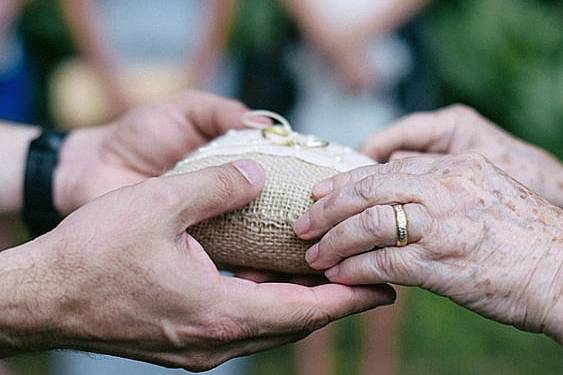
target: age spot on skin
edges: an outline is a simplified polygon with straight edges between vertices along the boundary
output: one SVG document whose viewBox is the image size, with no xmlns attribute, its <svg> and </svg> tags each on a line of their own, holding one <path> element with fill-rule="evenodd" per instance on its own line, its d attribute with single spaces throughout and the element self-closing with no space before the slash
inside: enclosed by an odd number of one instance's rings
<svg viewBox="0 0 563 375">
<path fill-rule="evenodd" d="M 512 211 L 516 211 L 516 207 L 514 203 L 513 202 L 509 202 L 505 205 Z"/>
<path fill-rule="evenodd" d="M 476 283 L 475 286 L 475 287 L 479 289 L 481 288 L 485 288 L 490 287 L 491 283 L 490 279 L 486 278 L 484 281 Z"/>
</svg>

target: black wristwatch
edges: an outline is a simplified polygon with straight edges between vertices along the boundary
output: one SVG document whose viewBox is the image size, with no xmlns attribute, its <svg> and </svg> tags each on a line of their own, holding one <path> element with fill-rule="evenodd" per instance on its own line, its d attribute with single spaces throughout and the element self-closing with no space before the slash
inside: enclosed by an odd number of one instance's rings
<svg viewBox="0 0 563 375">
<path fill-rule="evenodd" d="M 62 219 L 62 215 L 57 210 L 54 203 L 54 173 L 58 163 L 60 150 L 68 133 L 44 129 L 40 135 L 30 143 L 27 156 L 24 183 L 23 210 L 23 218 L 32 236 L 37 237 L 55 228 Z"/>
</svg>

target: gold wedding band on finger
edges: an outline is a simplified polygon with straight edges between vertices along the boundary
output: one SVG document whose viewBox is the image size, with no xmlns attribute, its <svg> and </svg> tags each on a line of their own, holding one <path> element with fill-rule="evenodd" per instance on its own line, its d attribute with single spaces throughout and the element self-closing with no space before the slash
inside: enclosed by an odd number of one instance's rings
<svg viewBox="0 0 563 375">
<path fill-rule="evenodd" d="M 395 214 L 395 220 L 397 232 L 397 236 L 396 247 L 402 247 L 408 245 L 408 221 L 407 217 L 406 212 L 403 205 L 399 204 L 392 206 Z"/>
</svg>

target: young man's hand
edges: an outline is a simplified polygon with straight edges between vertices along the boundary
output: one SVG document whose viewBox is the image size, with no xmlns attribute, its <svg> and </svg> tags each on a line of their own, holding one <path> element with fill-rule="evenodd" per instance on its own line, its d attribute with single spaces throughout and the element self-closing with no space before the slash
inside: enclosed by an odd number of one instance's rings
<svg viewBox="0 0 563 375">
<path fill-rule="evenodd" d="M 257 283 L 242 279 L 222 276 L 199 244 L 185 230 L 191 226 L 210 217 L 244 206 L 260 193 L 265 177 L 260 167 L 252 161 L 239 161 L 187 174 L 155 178 L 114 191 L 90 202 L 69 215 L 56 229 L 30 243 L 0 254 L 0 354 L 4 356 L 27 351 L 60 348 L 75 349 L 127 357 L 167 366 L 198 370 L 209 369 L 233 357 L 249 354 L 296 340 L 340 317 L 394 301 L 394 291 L 390 286 L 352 287 L 335 284 L 307 287 L 293 284 Z M 144 166 L 147 174 L 157 165 L 147 158 L 138 160 L 138 166 Z"/>
<path fill-rule="evenodd" d="M 88 201 L 105 193 L 126 185 L 130 185 L 161 174 L 171 167 L 186 154 L 230 129 L 242 127 L 241 117 L 248 109 L 239 102 L 204 93 L 191 91 L 182 93 L 156 104 L 133 110 L 112 124 L 85 130 L 78 130 L 69 135 L 61 151 L 60 162 L 55 175 L 55 203 L 61 213 L 68 214 Z"/>
</svg>

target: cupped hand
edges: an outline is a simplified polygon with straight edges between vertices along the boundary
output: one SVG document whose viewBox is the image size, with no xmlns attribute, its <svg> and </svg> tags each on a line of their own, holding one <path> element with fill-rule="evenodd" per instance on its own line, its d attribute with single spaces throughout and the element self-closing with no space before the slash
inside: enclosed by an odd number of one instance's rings
<svg viewBox="0 0 563 375">
<path fill-rule="evenodd" d="M 188 91 L 162 101 L 162 102 L 133 110 L 112 124 L 95 128 L 75 131 L 69 135 L 61 151 L 60 162 L 55 175 L 55 204 L 63 214 L 67 214 L 92 199 L 110 191 L 126 185 L 130 185 L 161 174 L 171 167 L 186 154 L 230 129 L 242 127 L 241 117 L 247 109 L 239 102 L 200 92 Z"/>
<path fill-rule="evenodd" d="M 370 136 L 363 144 L 362 151 L 371 157 L 379 161 L 415 156 L 421 153 L 437 156 L 467 152 L 474 152 L 482 154 L 498 167 L 520 182 L 558 206 L 563 207 L 563 168 L 560 162 L 543 150 L 519 140 L 498 127 L 472 109 L 462 105 L 454 105 L 438 111 L 414 114 L 406 117 L 393 126 Z"/>
<path fill-rule="evenodd" d="M 527 330 L 544 332 L 562 342 L 563 336 L 563 212 L 504 173 L 479 154 L 461 154 L 439 158 L 409 158 L 358 169 L 321 182 L 313 191 L 318 201 L 295 224 L 296 233 L 303 239 L 323 238 L 308 250 L 306 258 L 311 267 L 323 271 L 331 281 L 348 285 L 389 283 L 426 288 L 484 316 Z M 403 204 L 408 220 L 409 245 L 396 248 L 397 234 L 396 219 L 392 205 Z"/>
<path fill-rule="evenodd" d="M 92 201 L 71 214 L 53 231 L 35 241 L 39 256 L 26 259 L 36 259 L 33 293 L 38 309 L 33 308 L 34 314 L 50 313 L 51 319 L 38 319 L 49 323 L 34 331 L 43 334 L 43 344 L 29 343 L 30 348 L 69 348 L 133 358 L 166 366 L 198 370 L 209 369 L 233 357 L 249 354 L 296 340 L 340 317 L 394 301 L 394 292 L 390 286 L 370 287 L 355 287 L 333 284 L 310 287 L 291 284 L 258 283 L 238 278 L 222 276 L 200 245 L 186 231 L 190 226 L 208 218 L 245 205 L 259 194 L 264 182 L 264 172 L 253 161 L 238 161 L 233 163 L 188 174 L 156 178 L 112 192 Z M 29 340 L 36 336 L 31 334 L 24 339 Z M 22 285 L 20 294 L 26 290 Z"/>
</svg>

